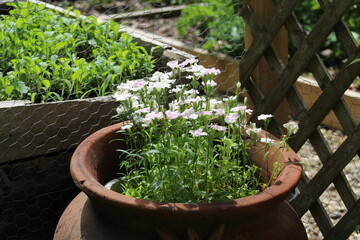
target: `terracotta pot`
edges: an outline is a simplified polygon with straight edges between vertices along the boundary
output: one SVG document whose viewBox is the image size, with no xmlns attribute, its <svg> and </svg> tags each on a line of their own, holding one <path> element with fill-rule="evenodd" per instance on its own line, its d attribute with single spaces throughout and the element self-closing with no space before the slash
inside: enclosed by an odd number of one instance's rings
<svg viewBox="0 0 360 240">
<path fill-rule="evenodd" d="M 273 181 L 272 185 L 257 195 L 227 201 L 205 204 L 161 203 L 129 197 L 107 189 L 102 185 L 116 176 L 120 159 L 115 150 L 126 147 L 122 142 L 112 140 L 120 137 L 116 132 L 125 123 L 121 123 L 103 129 L 93 134 L 81 143 L 73 155 L 71 162 L 71 173 L 76 184 L 87 196 L 82 193 L 68 206 L 58 224 L 54 239 L 195 239 L 291 239 L 298 240 L 307 239 L 303 225 L 294 211 L 285 200 L 296 186 L 300 178 L 302 169 L 297 156 L 293 151 L 286 151 L 279 145 L 270 149 L 270 154 L 264 162 L 261 143 L 255 146 L 250 151 L 258 150 L 254 160 L 264 168 L 262 178 L 268 179 L 271 174 L 274 161 L 280 161 L 282 169 L 278 177 Z M 274 138 L 264 131 L 259 135 Z"/>
</svg>

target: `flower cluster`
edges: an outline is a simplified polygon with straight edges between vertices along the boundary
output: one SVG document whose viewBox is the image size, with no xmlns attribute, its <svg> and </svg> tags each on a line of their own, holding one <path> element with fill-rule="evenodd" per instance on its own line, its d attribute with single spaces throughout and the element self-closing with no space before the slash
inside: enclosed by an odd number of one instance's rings
<svg viewBox="0 0 360 240">
<path fill-rule="evenodd" d="M 209 69 L 197 64 L 197 59 L 188 59 L 182 62 L 172 61 L 167 64 L 173 70 L 169 72 L 155 72 L 149 79 L 128 81 L 118 86 L 115 98 L 121 102 L 117 110 L 119 118 L 132 121 L 119 131 L 124 135 L 124 140 L 130 146 L 128 150 L 119 150 L 122 154 L 122 161 L 120 167 L 122 174 L 120 180 L 124 194 L 140 198 L 161 201 L 184 202 L 212 202 L 242 197 L 258 193 L 262 189 L 262 184 L 258 178 L 258 167 L 251 164 L 251 157 L 247 151 L 248 145 L 243 136 L 247 134 L 256 142 L 257 133 L 261 130 L 253 122 L 247 128 L 247 119 L 253 110 L 247 108 L 246 101 L 239 98 L 241 89 L 239 83 L 236 87 L 236 94 L 223 99 L 217 98 L 215 76 L 222 72 L 213 68 Z M 266 123 L 270 122 L 271 115 L 262 115 L 258 118 Z M 267 144 L 272 144 L 272 139 L 268 138 L 258 139 Z M 295 130 L 293 125 L 286 126 Z"/>
</svg>

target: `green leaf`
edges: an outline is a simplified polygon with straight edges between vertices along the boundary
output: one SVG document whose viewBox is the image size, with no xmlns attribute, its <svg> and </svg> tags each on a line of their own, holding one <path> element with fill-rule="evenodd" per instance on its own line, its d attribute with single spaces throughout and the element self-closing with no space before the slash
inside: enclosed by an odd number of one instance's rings
<svg viewBox="0 0 360 240">
<path fill-rule="evenodd" d="M 42 71 L 42 69 L 38 66 L 36 65 L 31 68 L 36 74 L 40 74 Z"/>
<path fill-rule="evenodd" d="M 80 77 L 83 72 L 83 71 L 84 70 L 80 69 L 78 70 L 74 73 L 72 74 L 71 78 L 73 81 L 79 79 L 77 78 L 81 78 Z"/>
<path fill-rule="evenodd" d="M 358 59 L 354 59 L 350 64 L 354 64 L 355 63 L 360 62 L 360 58 L 356 58 Z"/>
<path fill-rule="evenodd" d="M 7 95 L 11 95 L 11 94 L 13 91 L 15 87 L 13 86 L 9 86 L 5 88 L 5 92 Z"/>
<path fill-rule="evenodd" d="M 32 94 L 31 92 L 31 97 L 30 98 L 32 103 L 36 102 L 35 101 L 35 98 L 37 94 L 33 92 Z"/>
<path fill-rule="evenodd" d="M 42 80 L 42 82 L 46 89 L 48 89 L 51 85 L 50 81 L 45 79 L 46 80 Z"/>
<path fill-rule="evenodd" d="M 25 22 L 22 17 L 19 17 L 16 21 L 16 26 L 17 28 L 21 28 L 21 27 Z"/>
<path fill-rule="evenodd" d="M 81 12 L 78 10 L 74 10 L 73 12 L 78 19 L 81 15 Z"/>
<path fill-rule="evenodd" d="M 55 47 L 58 51 L 59 50 L 67 45 L 67 42 L 59 41 L 61 42 L 56 43 Z"/>
</svg>

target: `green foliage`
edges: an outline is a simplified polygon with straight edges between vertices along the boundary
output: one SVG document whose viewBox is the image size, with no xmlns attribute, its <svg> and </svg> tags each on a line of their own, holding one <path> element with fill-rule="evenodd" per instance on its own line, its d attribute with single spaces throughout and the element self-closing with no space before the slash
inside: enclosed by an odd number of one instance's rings
<svg viewBox="0 0 360 240">
<path fill-rule="evenodd" d="M 204 2 L 204 0 L 145 0 L 145 2 L 156 6 L 167 6 L 176 5 L 189 4 L 201 2 Z"/>
<path fill-rule="evenodd" d="M 303 26 L 304 26 L 304 30 L 308 33 L 310 32 L 320 17 L 323 12 L 320 5 L 317 0 L 305 0 L 298 4 L 295 9 L 295 12 Z M 323 45 L 322 49 L 330 49 L 332 50 L 331 54 L 324 56 L 328 66 L 335 65 L 341 65 L 342 61 L 345 57 L 344 51 L 340 43 L 337 39 L 335 33 L 331 33 Z M 355 0 L 349 11 L 344 15 L 343 19 L 348 26 L 358 44 L 360 44 L 360 17 L 359 13 L 360 9 L 360 0 Z M 292 55 L 296 49 L 291 42 L 290 47 L 290 51 Z"/>
<path fill-rule="evenodd" d="M 115 85 L 128 79 L 140 78 L 145 76 L 153 70 L 154 60 L 143 47 L 137 45 L 128 34 L 123 33 L 119 36 L 119 25 L 113 22 L 98 23 L 96 18 L 91 16 L 84 19 L 79 18 L 80 12 L 74 11 L 78 18 L 72 18 L 67 15 L 60 15 L 56 11 L 45 9 L 45 5 L 38 5 L 31 2 L 16 2 L 9 4 L 15 8 L 10 11 L 10 15 L 4 15 L 0 17 L 0 69 L 0 100 L 28 99 L 34 102 L 43 102 L 105 95 L 113 91 Z"/>
<path fill-rule="evenodd" d="M 129 147 L 125 150 L 119 149 L 122 161 L 120 165 L 121 175 L 117 188 L 121 185 L 120 192 L 126 195 L 138 198 L 163 202 L 201 202 L 206 203 L 234 199 L 256 194 L 261 191 L 263 183 L 259 179 L 259 168 L 251 163 L 248 151 L 248 143 L 241 137 L 244 131 L 243 124 L 246 120 L 246 106 L 238 106 L 240 93 L 225 102 L 214 98 L 216 85 L 212 78 L 221 71 L 196 65 L 182 69 L 188 62 L 197 62 L 192 58 L 179 65 L 175 61 L 168 66 L 176 65 L 171 73 L 162 73 L 156 72 L 150 79 L 141 81 L 129 81 L 118 86 L 116 95 L 121 103 L 118 112 L 122 120 L 131 120 L 131 123 L 123 127 L 120 131 L 124 134 L 122 138 Z M 190 84 L 176 85 L 176 75 L 187 70 L 188 79 L 192 79 Z M 227 120 L 226 112 L 235 117 L 234 121 Z M 225 114 L 212 115 L 219 111 Z M 200 92 L 204 92 L 204 96 L 199 96 Z M 237 92 L 241 91 L 238 85 Z M 173 100 L 169 104 L 169 98 Z"/>
<path fill-rule="evenodd" d="M 196 41 L 201 43 L 203 48 L 208 50 L 210 52 L 222 52 L 234 56 L 238 56 L 243 53 L 244 25 L 243 20 L 237 16 L 237 1 L 233 0 L 220 0 L 222 1 L 207 0 L 208 5 L 207 6 L 195 4 L 183 10 L 181 15 L 177 23 L 177 29 L 180 35 L 185 38 L 190 33 L 193 35 Z"/>
</svg>

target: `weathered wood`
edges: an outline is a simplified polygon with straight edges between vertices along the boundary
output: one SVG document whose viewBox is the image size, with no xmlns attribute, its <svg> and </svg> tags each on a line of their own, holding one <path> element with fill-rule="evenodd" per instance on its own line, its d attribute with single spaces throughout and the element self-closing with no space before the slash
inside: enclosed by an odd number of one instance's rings
<svg viewBox="0 0 360 240">
<path fill-rule="evenodd" d="M 358 199 L 356 203 L 354 205 L 340 220 L 329 232 L 325 235 L 324 240 L 332 240 L 347 239 L 354 231 L 356 225 L 360 224 L 360 199 Z"/>
<path fill-rule="evenodd" d="M 109 19 L 118 20 L 131 19 L 135 19 L 143 17 L 152 18 L 160 18 L 158 17 L 164 18 L 175 17 L 180 15 L 182 10 L 188 7 L 190 5 L 180 5 L 176 6 L 172 6 L 157 8 L 153 8 L 151 9 L 134 11 L 122 13 L 110 14 L 100 17 L 105 20 Z M 200 4 L 204 6 L 206 5 L 204 4 Z"/>
<path fill-rule="evenodd" d="M 344 94 L 342 98 L 334 105 L 333 110 L 336 113 L 336 115 L 332 112 L 330 112 L 322 122 L 322 124 L 333 127 L 333 128 L 343 130 L 347 133 L 351 133 L 352 129 L 360 122 L 360 93 L 352 90 L 347 90 Z M 297 81 L 296 85 L 303 98 L 303 100 L 307 106 L 311 107 L 319 96 L 321 95 L 322 91 L 316 81 L 308 78 L 300 77 Z M 344 119 L 347 122 L 343 123 Z M 338 120 L 336 116 L 339 115 Z"/>
<path fill-rule="evenodd" d="M 357 152 L 360 151 L 360 145 L 358 144 L 360 140 L 360 123 L 353 132 L 344 142 L 330 158 L 326 160 L 324 165 L 317 174 L 302 191 L 300 195 L 296 198 L 292 204 L 294 208 L 297 212 L 299 216 L 302 216 L 316 199 L 322 194 L 333 180 L 352 159 Z"/>
<path fill-rule="evenodd" d="M 275 58 L 279 58 L 282 60 L 273 61 L 266 58 L 261 58 L 251 75 L 252 80 L 257 83 L 259 89 L 265 96 L 274 84 L 275 86 L 276 78 L 276 74 L 273 73 L 273 68 L 272 63 L 276 63 L 279 62 L 283 63 L 287 63 L 288 55 L 288 40 L 287 33 L 284 26 L 275 37 L 272 41 L 271 48 L 271 52 L 275 52 L 273 53 L 276 54 Z M 264 0 L 253 0 L 251 4 L 254 12 L 262 23 L 264 23 L 274 10 L 275 7 L 272 0 L 262 1 Z M 274 117 L 281 125 L 289 121 L 289 107 L 285 100 L 278 107 L 274 113 Z M 250 26 L 246 24 L 245 29 L 245 48 L 248 49 L 254 41 L 254 37 L 261 32 L 259 23 L 255 22 L 254 18 L 255 29 L 249 31 Z M 281 71 L 283 68 L 277 68 Z M 268 50 L 269 48 L 264 49 Z"/>
<path fill-rule="evenodd" d="M 345 176 L 342 171 L 333 181 L 336 188 L 348 209 L 352 207 L 356 199 L 355 195 L 350 186 Z M 326 160 L 330 158 L 333 153 L 324 138 L 319 129 L 315 129 L 315 130 L 310 137 L 310 141 L 319 156 L 319 157 L 323 164 L 324 164 Z M 292 89 L 288 95 L 288 100 L 291 104 L 292 108 L 294 109 L 295 113 L 299 118 L 297 119 L 302 119 L 303 116 L 300 114 L 306 112 L 307 109 L 297 92 Z M 290 146 L 294 149 L 292 150 L 298 151 L 299 149 L 294 147 L 290 142 Z M 308 180 L 303 175 L 303 180 L 308 185 Z M 325 221 L 323 227 L 325 230 L 328 225 Z M 314 206 L 318 209 L 319 209 L 319 206 Z"/>
<path fill-rule="evenodd" d="M 356 125 L 356 121 L 354 120 L 352 116 L 360 116 L 360 111 L 357 111 L 355 107 L 352 115 L 345 103 L 340 99 L 335 105 L 333 109 L 340 122 L 340 125 L 332 113 L 325 118 L 324 123 L 331 126 L 341 129 L 343 128 L 346 132 L 346 133 L 350 133 Z M 321 89 L 325 89 L 328 83 L 329 83 L 333 80 L 325 66 L 318 55 L 317 53 L 312 59 L 308 66 L 309 70 L 313 73 Z M 302 28 L 296 16 L 294 14 L 287 20 L 285 24 L 289 32 L 297 47 L 301 46 L 306 37 L 306 33 Z M 310 84 L 305 85 L 301 86 L 306 88 L 310 95 L 303 98 L 308 106 L 311 106 L 315 100 L 320 94 L 317 93 L 319 92 L 316 88 L 312 89 L 310 87 L 314 85 L 310 80 Z M 350 55 L 354 50 L 354 42 L 352 42 L 351 50 L 347 49 Z M 337 28 L 342 27 L 343 22 L 341 21 L 334 27 Z M 349 92 L 345 94 L 345 98 L 350 95 L 356 95 L 356 93 Z M 356 98 L 354 98 L 354 101 L 345 101 L 348 103 L 354 103 L 356 107 Z M 299 86 L 299 84 L 302 81 L 297 81 Z M 340 33 L 345 34 L 345 31 Z M 349 34 L 349 31 L 346 32 Z"/>
<path fill-rule="evenodd" d="M 316 200 L 309 208 L 310 211 L 319 228 L 323 235 L 327 233 L 332 229 L 333 225 L 323 205 L 320 200 L 321 199 L 316 199 Z"/>
<path fill-rule="evenodd" d="M 343 171 L 341 171 L 339 175 L 334 178 L 333 181 L 335 187 L 344 203 L 348 210 L 349 209 L 350 209 L 356 201 L 356 196 L 351 187 Z M 316 129 L 310 137 L 310 142 L 314 148 L 320 159 L 323 165 L 326 165 L 326 161 L 330 159 L 331 159 L 333 152 L 322 134 L 319 129 Z"/>
<path fill-rule="evenodd" d="M 342 96 L 353 81 L 360 72 L 360 63 L 356 64 L 348 65 L 351 61 L 350 59 L 346 64 L 340 71 L 336 78 L 331 82 L 312 106 L 308 112 L 306 113 L 308 117 L 299 123 L 299 127 L 303 131 L 298 131 L 295 135 L 293 139 L 290 139 L 291 144 L 297 148 L 305 143 L 306 139 L 310 136 L 313 130 L 318 126 L 328 113 L 334 105 Z M 360 47 L 359 52 L 354 54 L 356 55 L 360 53 Z M 292 140 L 296 138 L 296 142 Z"/>
<path fill-rule="evenodd" d="M 116 113 L 116 109 L 119 103 L 110 97 L 104 97 L 89 99 L 74 100 L 41 104 L 34 104 L 12 107 L 1 107 L 0 101 L 0 126 L 2 126 L 0 130 L 0 137 L 1 141 L 0 148 L 0 163 L 28 157 L 46 154 L 53 152 L 57 152 L 74 148 L 88 135 L 101 128 L 115 123 L 116 119 L 111 119 Z"/>
<path fill-rule="evenodd" d="M 294 55 L 282 73 L 278 83 L 264 99 L 264 104 L 260 108 L 255 111 L 253 116 L 255 117 L 261 114 L 273 112 L 284 97 L 289 89 L 295 82 L 298 77 L 306 68 L 309 62 L 331 31 L 334 26 L 352 3 L 352 0 L 338 0 L 333 2 L 333 7 L 329 9 L 326 9 L 324 13 L 306 39 L 298 50 Z"/>
<path fill-rule="evenodd" d="M 6 107 L 4 103 L 0 103 L 0 126 L 3 126 L 0 130 L 0 163 L 28 157 L 46 154 L 75 148 L 86 136 L 103 127 L 107 126 L 116 122 L 112 117 L 116 114 L 116 108 L 119 103 L 110 97 L 101 97 L 99 98 L 75 100 L 52 103 L 40 104 L 34 104 L 23 106 L 16 106 Z M 157 59 L 156 68 L 165 68 L 168 61 L 176 59 L 181 61 L 194 56 L 179 50 L 175 49 L 168 45 L 147 37 L 134 29 L 126 27 L 121 27 L 119 31 L 124 32 L 132 36 L 134 41 L 149 50 L 154 47 L 158 47 L 154 54 Z M 63 13 L 65 10 L 59 7 L 35 0 L 30 0 L 37 4 L 45 4 L 46 8 L 53 9 Z M 69 12 L 69 16 L 75 16 L 73 12 Z M 83 20 L 86 16 L 80 16 Z"/>
<path fill-rule="evenodd" d="M 333 226 L 333 225 L 329 217 L 326 212 L 322 203 L 319 199 L 315 199 L 317 200 L 313 202 L 309 208 L 310 212 L 314 218 L 320 230 L 323 234 L 329 232 Z M 298 186 L 300 190 L 300 195 L 302 190 L 303 189 L 309 184 L 309 180 L 305 173 L 303 171 L 301 180 Z M 292 205 L 293 202 L 289 203 Z"/>
<path fill-rule="evenodd" d="M 277 33 L 279 32 L 284 22 L 288 17 L 291 13 L 293 8 L 300 0 L 289 1 L 283 0 L 277 6 L 271 15 L 263 26 L 258 34 L 254 36 L 255 40 L 253 42 L 245 53 L 240 63 L 240 77 L 242 85 L 249 80 L 251 74 L 262 57 L 264 52 L 268 46 L 270 46 Z"/>
</svg>

